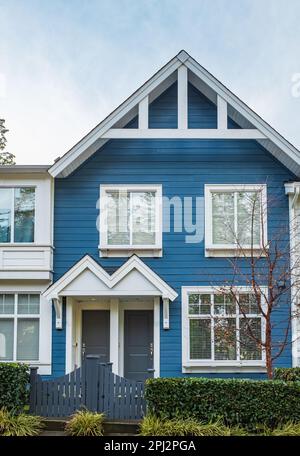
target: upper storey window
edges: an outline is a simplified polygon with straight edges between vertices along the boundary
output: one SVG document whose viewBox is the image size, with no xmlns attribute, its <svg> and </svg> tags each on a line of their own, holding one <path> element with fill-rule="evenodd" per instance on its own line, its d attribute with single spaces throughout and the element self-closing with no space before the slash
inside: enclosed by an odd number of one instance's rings
<svg viewBox="0 0 300 456">
<path fill-rule="evenodd" d="M 118 186 L 101 186 L 100 239 L 100 248 L 102 252 L 117 251 L 130 252 L 135 251 L 153 254 L 161 249 L 161 186 L 155 186 L 133 185 L 133 186 L 122 185 Z"/>
<path fill-rule="evenodd" d="M 0 243 L 30 243 L 34 242 L 35 212 L 35 187 L 21 187 L 7 188 L 0 188 Z"/>
<path fill-rule="evenodd" d="M 206 185 L 205 189 L 206 219 L 206 253 L 213 256 L 214 254 L 226 256 L 231 251 L 234 255 L 238 249 L 242 249 L 243 253 L 248 251 L 261 249 L 262 245 L 266 245 L 267 237 L 266 196 L 266 185 Z"/>
</svg>

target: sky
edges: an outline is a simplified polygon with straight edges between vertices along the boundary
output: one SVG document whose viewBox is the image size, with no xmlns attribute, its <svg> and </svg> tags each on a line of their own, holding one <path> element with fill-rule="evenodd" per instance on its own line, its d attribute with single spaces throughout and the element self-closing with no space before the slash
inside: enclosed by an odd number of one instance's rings
<svg viewBox="0 0 300 456">
<path fill-rule="evenodd" d="M 6 150 L 15 154 L 18 164 L 50 164 L 69 149 L 180 50 L 184 49 L 291 142 L 300 149 L 300 91 L 295 90 L 295 81 L 300 80 L 300 0 L 57 0 L 0 0 L 0 117 L 5 118 L 8 130 Z"/>
</svg>

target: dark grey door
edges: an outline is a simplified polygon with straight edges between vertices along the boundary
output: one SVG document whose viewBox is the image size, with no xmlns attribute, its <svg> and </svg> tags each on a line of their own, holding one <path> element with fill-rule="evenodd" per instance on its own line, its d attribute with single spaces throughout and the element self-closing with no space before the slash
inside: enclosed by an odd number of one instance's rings
<svg viewBox="0 0 300 456">
<path fill-rule="evenodd" d="M 110 331 L 110 312 L 107 310 L 84 310 L 82 313 L 82 359 L 84 359 L 86 355 L 99 355 L 100 359 L 100 362 L 109 362 Z"/>
<path fill-rule="evenodd" d="M 153 310 L 124 310 L 124 376 L 125 378 L 143 381 L 147 378 L 153 375 Z"/>
</svg>

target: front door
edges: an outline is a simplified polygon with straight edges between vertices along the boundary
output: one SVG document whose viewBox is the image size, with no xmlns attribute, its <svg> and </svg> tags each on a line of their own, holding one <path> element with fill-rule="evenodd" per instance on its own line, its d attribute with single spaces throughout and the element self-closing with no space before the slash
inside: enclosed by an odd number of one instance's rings
<svg viewBox="0 0 300 456">
<path fill-rule="evenodd" d="M 124 310 L 124 376 L 125 378 L 143 381 L 147 378 L 153 375 L 153 310 Z"/>
<path fill-rule="evenodd" d="M 109 362 L 110 332 L 110 311 L 106 310 L 82 310 L 82 361 L 88 355 L 98 355 L 100 359 L 100 362 Z"/>
</svg>

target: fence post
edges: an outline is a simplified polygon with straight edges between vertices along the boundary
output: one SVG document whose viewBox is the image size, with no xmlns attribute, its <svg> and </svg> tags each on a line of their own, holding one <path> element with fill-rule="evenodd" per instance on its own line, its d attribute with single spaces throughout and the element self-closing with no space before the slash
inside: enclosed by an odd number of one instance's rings
<svg viewBox="0 0 300 456">
<path fill-rule="evenodd" d="M 98 382 L 98 373 L 99 355 L 86 355 L 86 392 L 85 405 L 88 410 L 95 411 L 97 410 Z"/>
<path fill-rule="evenodd" d="M 106 365 L 109 371 L 112 372 L 112 368 L 113 364 L 112 362 L 107 362 Z"/>
<path fill-rule="evenodd" d="M 36 389 L 37 377 L 37 373 L 38 367 L 30 367 L 30 372 L 29 383 L 30 387 L 29 400 L 29 409 L 30 413 L 34 414 L 35 413 L 36 403 Z"/>
</svg>

